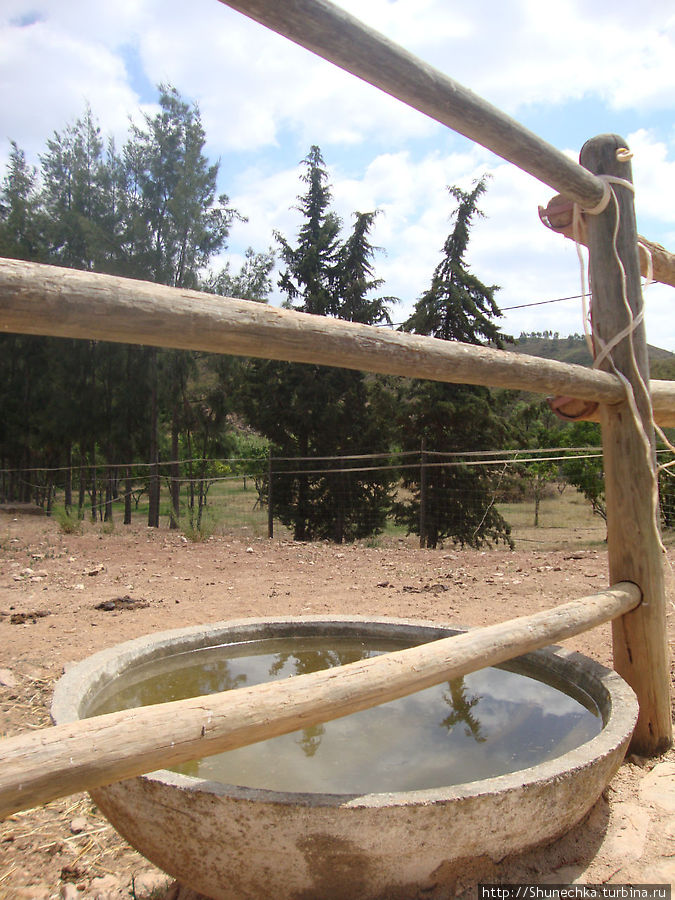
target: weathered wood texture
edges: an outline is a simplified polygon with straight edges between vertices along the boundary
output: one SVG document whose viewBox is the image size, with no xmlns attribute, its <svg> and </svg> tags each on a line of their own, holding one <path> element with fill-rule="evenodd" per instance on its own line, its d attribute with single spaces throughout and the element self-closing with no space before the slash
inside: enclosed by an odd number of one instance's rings
<svg viewBox="0 0 675 900">
<path fill-rule="evenodd" d="M 220 0 L 226 5 L 242 13 L 436 120 L 482 145 L 583 205 L 592 208 L 603 198 L 603 187 L 600 181 L 558 150 L 468 89 L 416 57 L 349 14 L 326 0 Z"/>
<path fill-rule="evenodd" d="M 641 423 L 636 422 L 627 402 L 601 408 L 607 513 L 608 551 L 610 581 L 629 580 L 641 586 L 644 601 L 640 608 L 613 623 L 614 659 L 616 669 L 635 690 L 641 708 L 632 744 L 634 751 L 644 755 L 656 755 L 672 743 L 669 662 L 667 639 L 663 553 L 660 539 L 653 428 L 651 422 L 647 349 L 644 326 L 640 323 L 629 338 L 624 338 L 611 353 L 614 365 L 632 385 Z M 606 345 L 629 324 L 630 318 L 622 292 L 622 267 L 625 274 L 626 299 L 635 318 L 642 309 L 642 299 L 632 190 L 615 184 L 620 216 L 616 243 L 614 237 L 617 214 L 614 202 L 600 215 L 588 217 L 587 226 L 593 302 L 592 314 L 594 333 Z M 581 150 L 581 162 L 596 173 L 632 180 L 630 163 L 617 161 L 617 150 L 627 144 L 617 135 L 602 135 L 587 142 Z"/>
<path fill-rule="evenodd" d="M 662 427 L 675 427 L 675 382 L 653 380 L 649 385 L 655 423 Z M 578 415 L 578 419 L 597 422 L 601 422 L 601 411 L 599 407 L 584 414 Z"/>
<path fill-rule="evenodd" d="M 654 281 L 675 287 L 675 254 L 666 250 L 663 246 L 638 235 L 638 249 L 640 264 L 640 270 L 643 277 L 649 277 L 651 263 L 651 276 Z M 582 214 L 577 234 L 573 225 L 573 204 L 561 195 L 556 195 L 542 212 L 542 216 L 547 222 L 550 229 L 574 241 L 578 240 L 586 246 L 588 242 L 586 221 L 589 217 Z"/>
<path fill-rule="evenodd" d="M 0 260 L 0 331 L 114 341 L 337 366 L 360 370 L 449 382 L 490 385 L 613 403 L 621 401 L 626 392 L 614 376 L 579 366 L 455 342 L 388 331 L 384 329 L 286 310 L 248 301 L 226 298 L 140 281 L 7 259 Z"/>
<path fill-rule="evenodd" d="M 307 675 L 201 697 L 119 712 L 45 729 L 0 741 L 0 819 L 13 813 L 67 795 L 189 760 L 219 753 L 366 709 L 568 638 L 616 617 L 640 603 L 641 593 L 634 584 L 617 584 L 608 590 L 541 612 L 407 649 Z"/>
</svg>

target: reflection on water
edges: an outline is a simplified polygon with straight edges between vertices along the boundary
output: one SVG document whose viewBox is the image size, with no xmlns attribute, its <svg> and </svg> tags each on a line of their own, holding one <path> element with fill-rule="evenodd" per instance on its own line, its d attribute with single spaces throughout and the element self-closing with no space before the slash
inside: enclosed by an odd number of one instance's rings
<svg viewBox="0 0 675 900">
<path fill-rule="evenodd" d="M 574 698 L 557 687 L 506 669 L 490 668 L 350 716 L 219 755 L 180 765 L 177 771 L 227 783 L 285 791 L 344 793 L 387 792 L 440 787 L 508 773 L 559 756 L 600 733 L 601 720 L 592 702 L 577 690 Z M 393 641 L 295 637 L 270 639 L 182 653 L 132 669 L 99 697 L 92 714 L 211 693 L 302 674 L 371 657 L 404 646 Z"/>
<path fill-rule="evenodd" d="M 481 732 L 481 723 L 471 711 L 480 701 L 481 697 L 477 695 L 471 697 L 467 696 L 467 690 L 465 678 L 458 678 L 448 682 L 450 696 L 446 691 L 442 697 L 451 709 L 450 714 L 443 719 L 441 723 L 449 731 L 460 722 L 465 722 L 465 737 L 472 737 L 478 742 L 484 742 L 486 739 Z"/>
</svg>

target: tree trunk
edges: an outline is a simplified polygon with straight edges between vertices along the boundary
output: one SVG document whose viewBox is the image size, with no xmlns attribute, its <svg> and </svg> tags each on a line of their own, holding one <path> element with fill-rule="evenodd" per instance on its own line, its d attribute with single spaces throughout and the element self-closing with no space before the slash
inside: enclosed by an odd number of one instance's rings
<svg viewBox="0 0 675 900">
<path fill-rule="evenodd" d="M 159 477 L 159 416 L 158 393 L 158 357 L 156 348 L 151 348 L 150 354 L 151 404 L 150 415 L 150 440 L 149 453 L 151 466 L 148 492 L 149 494 L 148 527 L 159 527 L 160 482 Z"/>
<path fill-rule="evenodd" d="M 79 518 L 84 518 L 84 508 L 86 489 L 86 471 L 83 457 L 80 462 L 79 477 L 78 511 Z"/>
<path fill-rule="evenodd" d="M 114 483 L 114 478 L 113 469 L 109 467 L 108 471 L 106 485 L 104 522 L 113 522 L 113 505 Z"/>
<path fill-rule="evenodd" d="M 97 514 L 96 516 L 97 506 L 97 474 L 95 448 L 92 452 L 92 462 L 91 485 L 90 495 L 91 497 L 91 516 L 92 522 L 96 522 Z"/>
<path fill-rule="evenodd" d="M 422 437 L 421 445 L 420 482 L 419 530 L 419 545 L 422 549 L 426 547 L 427 515 L 427 494 L 428 490 L 427 481 L 427 467 L 426 438 Z"/>
<path fill-rule="evenodd" d="M 179 456 L 179 428 L 177 418 L 177 410 L 174 406 L 172 421 L 171 442 L 171 482 L 170 486 L 171 500 L 171 511 L 170 528 L 175 529 L 179 528 L 180 510 L 180 464 L 178 460 Z"/>
<path fill-rule="evenodd" d="M 132 520 L 132 493 L 131 495 L 132 487 L 131 471 L 128 466 L 125 471 L 125 486 L 124 509 L 124 518 L 123 525 L 130 525 Z"/>
<path fill-rule="evenodd" d="M 66 467 L 64 491 L 64 507 L 69 511 L 72 507 L 72 442 L 69 440 L 66 450 Z"/>
</svg>

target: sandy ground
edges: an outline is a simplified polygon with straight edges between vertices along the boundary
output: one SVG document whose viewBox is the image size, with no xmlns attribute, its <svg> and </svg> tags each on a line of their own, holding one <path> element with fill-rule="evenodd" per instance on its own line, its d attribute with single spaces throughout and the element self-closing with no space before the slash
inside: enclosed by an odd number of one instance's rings
<svg viewBox="0 0 675 900">
<path fill-rule="evenodd" d="M 606 558 L 602 551 L 421 551 L 404 542 L 380 547 L 342 546 L 218 537 L 192 544 L 176 532 L 118 528 L 112 532 L 90 526 L 81 534 L 63 535 L 53 520 L 0 512 L 0 735 L 7 736 L 47 724 L 53 685 L 68 664 L 122 641 L 158 630 L 243 617 L 273 614 L 371 614 L 430 619 L 462 625 L 482 625 L 534 611 L 602 589 L 606 584 Z M 557 843 L 495 864 L 480 880 L 496 882 L 572 883 L 675 883 L 675 754 L 672 750 L 656 761 L 629 757 L 585 821 Z M 0 898 L 67 898 L 163 900 L 191 895 L 136 854 L 105 822 L 86 795 L 77 795 L 11 817 L 0 825 Z M 567 646 L 611 665 L 610 627 L 605 626 L 567 642 Z M 144 602 L 131 609 L 94 609 L 99 603 L 122 597 Z M 457 895 L 475 896 L 475 880 L 470 872 L 456 886 Z M 669 622 L 673 624 L 672 578 L 670 574 Z"/>
</svg>

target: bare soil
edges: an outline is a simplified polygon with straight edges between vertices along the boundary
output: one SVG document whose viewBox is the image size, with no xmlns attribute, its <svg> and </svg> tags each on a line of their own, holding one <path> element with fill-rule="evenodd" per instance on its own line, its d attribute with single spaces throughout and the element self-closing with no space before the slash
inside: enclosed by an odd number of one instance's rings
<svg viewBox="0 0 675 900">
<path fill-rule="evenodd" d="M 456 549 L 420 551 L 404 540 L 378 547 L 307 544 L 223 536 L 192 544 L 176 531 L 118 528 L 114 531 L 88 526 L 79 534 L 61 534 L 57 521 L 0 511 L 0 735 L 7 736 L 46 725 L 53 686 L 68 665 L 106 647 L 150 632 L 241 617 L 281 614 L 366 614 L 428 619 L 462 625 L 481 625 L 529 613 L 602 589 L 607 583 L 605 551 L 460 551 Z M 494 864 L 481 880 L 505 883 L 675 883 L 675 751 L 653 761 L 629 757 L 584 822 L 554 844 Z M 68 898 L 163 900 L 192 897 L 131 849 L 104 820 L 86 795 L 78 795 L 12 816 L 0 825 L 0 898 Z M 605 626 L 566 642 L 568 646 L 611 666 L 611 628 Z M 475 896 L 474 875 L 468 870 L 456 885 L 456 895 Z M 423 896 L 437 900 L 443 895 L 427 891 Z M 669 602 L 671 634 L 675 614 Z"/>
</svg>

